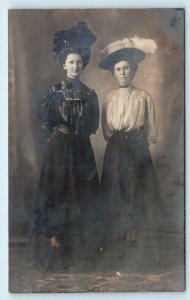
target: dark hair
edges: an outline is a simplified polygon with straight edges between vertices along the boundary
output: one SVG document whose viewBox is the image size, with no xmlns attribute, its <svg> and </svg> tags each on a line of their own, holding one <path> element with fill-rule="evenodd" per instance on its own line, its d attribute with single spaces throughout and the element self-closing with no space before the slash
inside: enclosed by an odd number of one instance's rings
<svg viewBox="0 0 190 300">
<path fill-rule="evenodd" d="M 66 59 L 69 54 L 77 54 L 81 55 L 82 58 L 81 51 L 80 49 L 73 48 L 69 48 L 64 50 L 63 50 L 57 53 L 56 55 L 56 59 L 59 64 L 61 62 L 63 64 L 65 63 Z"/>
<path fill-rule="evenodd" d="M 65 63 L 66 59 L 69 54 L 79 54 L 81 57 L 83 61 L 83 67 L 84 67 L 88 64 L 89 60 L 89 55 L 86 55 L 82 54 L 81 50 L 78 48 L 69 48 L 65 49 L 57 53 L 55 58 L 57 62 L 58 65 L 63 65 Z"/>
</svg>

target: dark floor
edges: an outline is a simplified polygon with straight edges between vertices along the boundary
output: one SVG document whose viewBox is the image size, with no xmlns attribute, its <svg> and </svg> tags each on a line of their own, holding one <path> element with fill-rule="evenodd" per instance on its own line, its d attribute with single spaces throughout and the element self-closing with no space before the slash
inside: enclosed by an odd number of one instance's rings
<svg viewBox="0 0 190 300">
<path fill-rule="evenodd" d="M 25 292 L 29 293 L 34 292 L 112 292 L 151 291 L 184 291 L 184 247 L 183 234 L 174 232 L 148 232 L 144 231 L 139 234 L 138 244 L 136 248 L 131 248 L 127 247 L 125 241 L 121 241 L 114 244 L 108 249 L 102 252 L 102 256 L 94 261 L 88 261 L 81 262 L 79 269 L 71 268 L 66 271 L 61 271 L 54 273 L 37 271 L 27 260 L 26 240 L 22 239 L 11 239 L 10 243 L 9 286 L 10 292 Z"/>
</svg>

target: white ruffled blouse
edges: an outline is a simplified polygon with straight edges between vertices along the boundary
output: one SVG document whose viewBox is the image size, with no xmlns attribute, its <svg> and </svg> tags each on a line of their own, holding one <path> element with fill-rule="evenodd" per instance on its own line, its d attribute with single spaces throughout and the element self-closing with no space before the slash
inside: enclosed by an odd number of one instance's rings
<svg viewBox="0 0 190 300">
<path fill-rule="evenodd" d="M 127 133 L 138 130 L 144 126 L 146 121 L 147 136 L 149 143 L 156 143 L 157 132 L 155 122 L 155 115 L 153 102 L 151 97 L 148 93 L 143 90 L 138 89 L 132 86 L 130 86 L 125 88 L 121 88 L 111 91 L 104 102 L 102 112 L 102 127 L 104 136 L 107 142 L 114 132 L 122 130 Z"/>
</svg>

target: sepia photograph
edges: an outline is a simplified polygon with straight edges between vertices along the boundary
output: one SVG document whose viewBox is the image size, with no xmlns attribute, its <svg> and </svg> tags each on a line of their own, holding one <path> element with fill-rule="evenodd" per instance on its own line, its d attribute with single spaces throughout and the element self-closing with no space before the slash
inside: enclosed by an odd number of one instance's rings
<svg viewBox="0 0 190 300">
<path fill-rule="evenodd" d="M 9 266 L 9 292 L 15 293 L 148 292 L 181 292 L 185 290 L 185 129 L 185 10 L 181 8 L 115 9 L 11 9 L 8 14 L 9 72 Z"/>
</svg>

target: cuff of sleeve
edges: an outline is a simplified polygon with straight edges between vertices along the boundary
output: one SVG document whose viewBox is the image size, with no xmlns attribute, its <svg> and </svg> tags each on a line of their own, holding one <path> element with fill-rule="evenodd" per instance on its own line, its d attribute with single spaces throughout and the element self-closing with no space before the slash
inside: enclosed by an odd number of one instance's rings
<svg viewBox="0 0 190 300">
<path fill-rule="evenodd" d="M 148 140 L 150 144 L 156 144 L 157 143 L 157 139 L 155 138 L 149 138 Z"/>
</svg>

